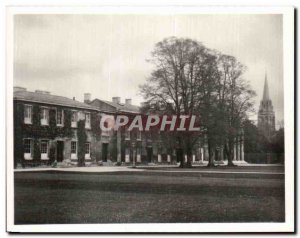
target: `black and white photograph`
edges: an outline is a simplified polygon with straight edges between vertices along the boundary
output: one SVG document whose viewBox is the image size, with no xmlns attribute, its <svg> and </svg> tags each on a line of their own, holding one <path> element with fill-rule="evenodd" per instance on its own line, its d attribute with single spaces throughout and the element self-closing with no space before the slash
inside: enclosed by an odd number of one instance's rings
<svg viewBox="0 0 300 238">
<path fill-rule="evenodd" d="M 294 232 L 294 11 L 292 7 L 262 8 L 173 7 L 117 8 L 100 7 L 92 8 L 10 7 L 7 11 L 7 138 L 7 228 L 10 232 L 224 232 Z"/>
</svg>

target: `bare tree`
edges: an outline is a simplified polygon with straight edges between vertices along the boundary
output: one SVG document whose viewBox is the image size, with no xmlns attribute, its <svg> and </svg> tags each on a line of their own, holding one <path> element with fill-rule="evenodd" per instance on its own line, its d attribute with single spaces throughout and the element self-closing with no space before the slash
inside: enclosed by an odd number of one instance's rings
<svg viewBox="0 0 300 238">
<path fill-rule="evenodd" d="M 222 146 L 225 150 L 227 157 L 229 166 L 233 165 L 233 154 L 234 140 L 241 129 L 243 121 L 247 118 L 247 114 L 253 109 L 253 103 L 252 99 L 255 93 L 242 76 L 246 68 L 234 57 L 222 54 L 207 48 L 197 41 L 186 39 L 171 37 L 157 43 L 149 61 L 154 64 L 154 69 L 146 84 L 140 86 L 141 93 L 146 100 L 146 111 L 163 114 L 188 115 L 196 115 L 200 118 L 202 131 L 201 132 L 207 140 L 209 155 L 209 166 L 214 166 L 213 155 L 217 147 Z M 192 151 L 194 146 L 199 138 L 200 133 L 177 133 L 172 134 L 176 139 L 176 145 L 180 153 L 181 167 L 187 166 L 191 166 Z M 185 165 L 182 150 L 187 154 L 188 159 Z"/>
<path fill-rule="evenodd" d="M 152 111 L 165 114 L 168 113 L 179 116 L 184 115 L 200 114 L 199 110 L 203 105 L 203 101 L 211 92 L 213 88 L 211 81 L 212 73 L 216 68 L 216 58 L 212 51 L 206 48 L 199 42 L 187 39 L 171 37 L 163 40 L 155 45 L 155 49 L 152 53 L 152 58 L 148 61 L 153 63 L 155 68 L 145 84 L 140 87 L 141 93 L 144 97 L 148 106 L 147 112 Z M 176 138 L 181 162 L 180 167 L 191 166 L 192 151 L 195 144 L 199 138 L 199 133 L 181 133 L 173 134 Z M 187 163 L 184 162 L 183 151 L 187 154 Z"/>
<path fill-rule="evenodd" d="M 219 54 L 218 60 L 219 70 L 219 78 L 216 86 L 217 92 L 217 104 L 220 122 L 218 128 L 220 130 L 219 143 L 223 143 L 228 161 L 228 165 L 232 166 L 234 142 L 235 138 L 241 130 L 243 121 L 245 121 L 249 112 L 253 111 L 253 103 L 252 98 L 256 95 L 246 80 L 242 76 L 246 69 L 244 65 L 237 61 L 235 57 L 226 55 Z"/>
</svg>

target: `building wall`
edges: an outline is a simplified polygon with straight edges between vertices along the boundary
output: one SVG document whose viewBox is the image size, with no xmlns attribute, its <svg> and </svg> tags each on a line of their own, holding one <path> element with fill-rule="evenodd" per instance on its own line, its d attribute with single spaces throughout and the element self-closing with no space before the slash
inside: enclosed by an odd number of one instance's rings
<svg viewBox="0 0 300 238">
<path fill-rule="evenodd" d="M 87 138 L 86 141 L 90 143 L 90 148 L 91 160 L 87 162 L 92 162 L 104 161 L 106 156 L 108 162 L 118 163 L 116 162 L 132 163 L 133 157 L 134 155 L 136 162 L 139 156 L 140 158 L 140 162 L 145 164 L 150 162 L 155 163 L 173 163 L 177 162 L 175 147 L 167 144 L 161 139 L 159 134 L 155 133 L 154 134 L 142 132 L 141 136 L 141 140 L 137 140 L 137 133 L 132 133 L 129 140 L 126 140 L 125 132 L 123 130 L 120 134 L 120 145 L 118 146 L 117 132 L 98 132 L 96 133 L 92 126 L 99 128 L 98 120 L 94 124 L 94 120 L 99 119 L 102 113 L 89 111 L 91 113 L 95 113 L 96 117 L 91 117 L 91 129 L 85 129 Z M 41 127 L 41 126 L 28 130 L 28 125 L 25 125 L 23 116 L 24 112 L 19 110 L 20 106 L 24 106 L 25 102 L 19 101 L 14 101 L 15 135 L 16 140 L 14 144 L 16 152 L 18 148 L 22 147 L 24 138 L 31 138 L 40 142 L 41 139 L 48 139 L 50 147 L 54 147 L 57 152 L 57 141 L 60 140 L 64 142 L 64 148 L 63 152 L 64 158 L 64 162 L 71 162 L 76 163 L 77 161 L 71 160 L 71 140 L 78 141 L 77 135 L 78 129 L 68 128 L 73 132 L 67 135 L 63 133 L 53 134 L 47 134 L 40 133 L 47 127 Z M 208 160 L 208 156 L 207 143 L 203 137 L 195 147 L 193 153 L 193 162 Z M 44 162 L 52 163 L 57 157 L 56 153 L 54 159 L 47 161 L 43 161 L 36 159 L 33 161 L 28 161 L 24 160 L 24 154 L 15 153 L 16 162 L 29 163 L 27 164 L 34 163 L 38 164 Z M 214 152 L 213 157 L 217 160 L 224 160 L 223 152 L 222 150 Z M 25 103 L 38 106 L 47 106 L 52 109 L 56 109 L 56 106 L 33 103 Z M 107 156 L 103 155 L 104 148 L 107 143 Z M 150 160 L 148 153 L 152 150 L 152 156 Z M 72 108 L 66 108 L 63 110 L 72 110 Z M 28 131 L 33 135 L 27 136 Z M 33 149 L 31 153 L 35 153 Z M 78 150 L 78 143 L 77 145 L 77 152 Z"/>
<path fill-rule="evenodd" d="M 14 135 L 15 167 L 18 164 L 52 164 L 57 158 L 57 141 L 64 141 L 63 157 L 65 162 L 71 162 L 71 140 L 77 141 L 77 128 L 69 128 L 65 125 L 61 128 L 57 128 L 56 122 L 53 122 L 53 117 L 51 120 L 50 109 L 53 113 L 57 106 L 51 105 L 19 101 L 14 101 Z M 37 111 L 32 111 L 32 124 L 30 125 L 24 123 L 24 105 L 30 105 L 34 108 L 47 107 L 49 110 L 49 125 L 45 126 L 39 125 L 39 116 Z M 85 129 L 87 137 L 87 142 L 90 142 L 91 156 L 91 161 L 96 161 L 99 156 L 100 144 L 92 129 Z M 40 144 L 41 140 L 48 140 L 48 154 L 49 160 L 44 161 L 34 155 L 40 148 Z M 31 152 L 32 160 L 24 160 L 24 139 L 32 139 Z M 72 110 L 76 108 L 73 108 L 64 107 L 58 106 L 67 112 L 67 110 Z M 92 113 L 97 113 L 90 110 L 83 110 L 81 111 Z M 49 155 L 54 151 L 54 157 Z M 53 151 L 50 152 L 50 148 L 54 148 Z M 77 145 L 77 152 L 78 150 L 78 143 Z M 70 131 L 67 133 L 64 131 Z"/>
</svg>

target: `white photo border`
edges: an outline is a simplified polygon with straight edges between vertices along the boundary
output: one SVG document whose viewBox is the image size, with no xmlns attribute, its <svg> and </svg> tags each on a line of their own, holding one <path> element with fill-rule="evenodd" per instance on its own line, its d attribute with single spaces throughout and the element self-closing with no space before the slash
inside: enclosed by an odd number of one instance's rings
<svg viewBox="0 0 300 238">
<path fill-rule="evenodd" d="M 99 232 L 128 233 L 136 232 L 140 233 L 149 232 L 168 232 L 172 233 L 183 232 L 195 233 L 204 232 L 214 232 L 212 233 L 224 232 L 293 232 L 295 228 L 294 205 L 295 192 L 294 165 L 295 152 L 294 147 L 295 143 L 294 132 L 294 45 L 294 7 L 239 7 L 175 6 L 116 6 L 68 7 L 56 6 L 42 7 L 39 6 L 35 7 L 7 7 L 6 12 L 6 27 L 7 25 L 6 52 L 6 151 L 7 199 L 7 232 L 54 232 L 58 233 L 73 232 Z M 283 14 L 283 34 L 284 98 L 285 150 L 285 166 L 285 222 L 277 223 L 273 222 L 255 223 L 177 223 L 117 224 L 74 224 L 52 225 L 14 225 L 14 185 L 13 148 L 13 37 L 13 15 L 18 14 L 56 14 L 142 14 L 153 15 L 157 14 L 161 15 L 174 14 L 276 14 Z"/>
</svg>

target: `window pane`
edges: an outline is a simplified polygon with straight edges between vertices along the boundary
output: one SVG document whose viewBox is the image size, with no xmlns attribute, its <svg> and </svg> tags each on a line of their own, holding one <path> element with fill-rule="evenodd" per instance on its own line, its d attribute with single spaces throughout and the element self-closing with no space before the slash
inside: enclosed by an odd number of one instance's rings
<svg viewBox="0 0 300 238">
<path fill-rule="evenodd" d="M 76 142 L 71 142 L 71 152 L 72 154 L 76 154 L 77 149 L 76 148 Z"/>
<path fill-rule="evenodd" d="M 61 110 L 57 110 L 57 124 L 62 125 L 63 123 L 63 111 Z"/>
<path fill-rule="evenodd" d="M 31 106 L 27 105 L 25 105 L 24 111 L 24 115 L 25 119 L 29 119 L 30 121 L 31 117 Z"/>
<path fill-rule="evenodd" d="M 77 112 L 72 112 L 72 122 L 76 122 L 77 120 Z"/>
<path fill-rule="evenodd" d="M 85 115 L 85 127 L 90 128 L 90 115 L 91 114 L 87 113 Z"/>
<path fill-rule="evenodd" d="M 41 119 L 45 119 L 45 109 L 42 109 L 41 112 Z"/>
<path fill-rule="evenodd" d="M 90 154 L 90 143 L 86 143 L 85 146 L 85 154 Z"/>
<path fill-rule="evenodd" d="M 41 111 L 41 124 L 44 125 L 48 125 L 49 117 L 49 110 L 46 108 L 42 108 Z"/>
<path fill-rule="evenodd" d="M 31 153 L 31 140 L 29 139 L 25 139 L 24 142 L 24 153 Z"/>
<path fill-rule="evenodd" d="M 46 141 L 42 141 L 41 144 L 41 153 L 43 154 L 47 154 L 48 152 L 48 142 Z"/>
<path fill-rule="evenodd" d="M 28 118 L 29 115 L 28 110 L 28 106 L 25 106 L 25 118 Z"/>
</svg>

